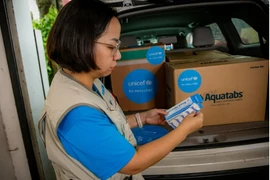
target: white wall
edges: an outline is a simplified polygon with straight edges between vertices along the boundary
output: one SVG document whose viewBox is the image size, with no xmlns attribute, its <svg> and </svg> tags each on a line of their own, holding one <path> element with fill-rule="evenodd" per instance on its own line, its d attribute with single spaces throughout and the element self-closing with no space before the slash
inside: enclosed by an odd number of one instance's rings
<svg viewBox="0 0 270 180">
<path fill-rule="evenodd" d="M 7 5 L 8 17 L 10 24 L 11 34 L 14 46 L 14 50 L 16 58 L 21 85 L 24 103 L 26 110 L 28 123 L 30 131 L 33 148 L 35 153 L 35 157 L 37 161 L 39 173 L 42 179 L 51 180 L 55 179 L 54 172 L 52 168 L 51 162 L 48 160 L 44 145 L 43 145 L 39 136 L 37 127 L 39 118 L 44 104 L 44 94 L 46 94 L 48 86 L 48 78 L 44 61 L 40 62 L 38 56 L 37 52 L 37 48 L 43 46 L 40 44 L 36 46 L 36 41 L 33 30 L 30 10 L 28 0 L 10 0 L 6 1 Z"/>
<path fill-rule="evenodd" d="M 11 83 L 9 73 L 3 40 L 2 34 L 0 28 L 0 145 L 0 180 L 11 180 L 15 179 L 20 180 L 30 180 L 31 178 L 30 174 L 24 146 L 19 122 Z"/>
<path fill-rule="evenodd" d="M 14 169 L 11 157 L 11 155 L 9 152 L 9 147 L 7 141 L 6 133 L 4 129 L 3 121 L 2 120 L 2 115 L 0 111 L 0 145 L 1 143 L 0 150 L 0 179 L 3 180 L 16 180 Z"/>
</svg>

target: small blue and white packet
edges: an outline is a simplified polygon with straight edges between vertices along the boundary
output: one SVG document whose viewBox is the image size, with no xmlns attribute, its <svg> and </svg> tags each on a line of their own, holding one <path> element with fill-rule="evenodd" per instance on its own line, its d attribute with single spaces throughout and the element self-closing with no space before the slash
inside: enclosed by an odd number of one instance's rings
<svg viewBox="0 0 270 180">
<path fill-rule="evenodd" d="M 195 94 L 191 96 L 183 101 L 182 101 L 171 108 L 167 110 L 168 113 L 165 117 L 166 122 L 174 129 L 179 126 L 182 121 L 185 117 L 193 112 L 198 113 L 203 107 L 202 105 L 203 99 L 200 94 Z"/>
</svg>

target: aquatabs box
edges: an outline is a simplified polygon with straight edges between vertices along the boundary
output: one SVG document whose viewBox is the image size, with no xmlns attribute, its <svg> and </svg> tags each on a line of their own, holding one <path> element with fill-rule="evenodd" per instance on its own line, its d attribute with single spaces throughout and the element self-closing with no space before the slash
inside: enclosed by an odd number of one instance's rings
<svg viewBox="0 0 270 180">
<path fill-rule="evenodd" d="M 198 112 L 204 107 L 202 105 L 203 99 L 200 94 L 196 94 L 194 95 L 193 95 L 181 102 L 177 104 L 171 108 L 167 110 L 168 114 L 165 117 L 166 120 L 169 125 L 174 129 L 179 126 L 182 121 L 187 115 L 192 113 L 193 112 L 197 113 Z"/>
</svg>

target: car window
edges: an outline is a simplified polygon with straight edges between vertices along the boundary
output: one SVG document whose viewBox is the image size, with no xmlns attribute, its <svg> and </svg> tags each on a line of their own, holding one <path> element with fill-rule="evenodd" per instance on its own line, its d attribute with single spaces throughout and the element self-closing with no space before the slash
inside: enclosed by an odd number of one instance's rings
<svg viewBox="0 0 270 180">
<path fill-rule="evenodd" d="M 259 43 L 259 39 L 258 32 L 255 30 L 247 23 L 243 20 L 237 18 L 233 18 L 231 19 L 238 33 L 243 44 L 252 44 Z"/>
<path fill-rule="evenodd" d="M 215 46 L 223 46 L 227 47 L 227 43 L 225 38 L 223 34 L 222 33 L 222 32 L 217 24 L 218 23 L 213 23 L 208 25 L 205 27 L 210 27 L 212 31 L 215 41 Z"/>
</svg>

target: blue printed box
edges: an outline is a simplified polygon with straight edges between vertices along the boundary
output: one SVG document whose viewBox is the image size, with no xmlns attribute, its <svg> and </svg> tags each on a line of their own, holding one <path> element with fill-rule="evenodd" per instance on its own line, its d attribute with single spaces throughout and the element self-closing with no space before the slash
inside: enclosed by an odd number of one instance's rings
<svg viewBox="0 0 270 180">
<path fill-rule="evenodd" d="M 203 101 L 203 100 L 200 94 L 195 94 L 184 100 L 167 110 L 168 114 L 165 117 L 166 122 L 173 128 L 175 128 L 179 126 L 182 121 L 187 115 L 192 113 L 193 112 L 198 113 L 203 107 L 202 103 Z"/>
</svg>

